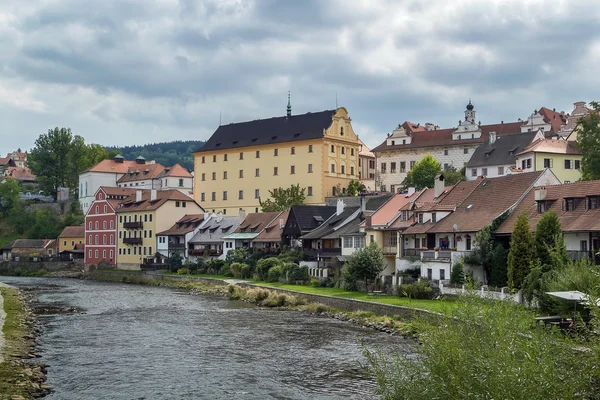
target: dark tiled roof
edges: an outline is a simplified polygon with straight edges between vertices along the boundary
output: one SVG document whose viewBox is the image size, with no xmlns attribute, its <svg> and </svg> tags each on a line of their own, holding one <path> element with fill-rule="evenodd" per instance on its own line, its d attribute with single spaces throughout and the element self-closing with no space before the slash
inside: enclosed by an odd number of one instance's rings
<svg viewBox="0 0 600 400">
<path fill-rule="evenodd" d="M 67 237 L 70 238 L 74 238 L 85 237 L 85 227 L 84 225 L 81 225 L 77 226 L 69 226 L 65 227 L 61 234 L 60 233 L 59 238 Z"/>
<path fill-rule="evenodd" d="M 356 207 L 346 207 L 339 215 L 335 214 L 331 215 L 325 222 L 318 227 L 306 234 L 302 236 L 302 239 L 321 239 L 331 234 L 335 231 L 335 228 L 341 224 L 360 208 Z"/>
<path fill-rule="evenodd" d="M 375 211 L 379 208 L 388 200 L 395 194 L 391 193 L 386 193 L 384 194 L 375 195 L 353 196 L 329 197 L 325 199 L 327 206 L 336 206 L 337 201 L 341 199 L 344 203 L 346 207 L 360 207 L 363 200 L 366 202 L 365 207 L 365 211 Z"/>
<path fill-rule="evenodd" d="M 499 136 L 493 144 L 489 144 L 489 139 L 476 149 L 471 158 L 467 164 L 467 168 L 483 166 L 491 166 L 498 165 L 515 164 L 515 155 L 519 153 L 529 145 L 536 134 L 534 133 L 525 133 L 521 134 Z"/>
<path fill-rule="evenodd" d="M 249 213 L 240 224 L 240 226 L 236 229 L 234 233 L 259 233 L 269 225 L 273 220 L 275 218 L 281 214 L 280 212 L 266 212 L 262 213 Z"/>
<path fill-rule="evenodd" d="M 201 224 L 204 220 L 204 214 L 187 214 L 178 221 L 169 229 L 156 234 L 156 236 L 173 236 L 184 235 L 192 231 Z"/>
<path fill-rule="evenodd" d="M 323 239 L 336 239 L 342 236 L 355 235 L 360 235 L 360 226 L 363 219 L 360 213 L 357 217 L 340 228 L 329 234 L 323 237 Z"/>
<path fill-rule="evenodd" d="M 17 239 L 13 244 L 12 248 L 44 248 L 53 241 L 45 239 Z"/>
<path fill-rule="evenodd" d="M 556 212 L 561 222 L 561 227 L 564 232 L 593 231 L 600 231 L 600 209 L 589 209 L 584 201 L 575 202 L 576 206 L 574 210 L 570 211 L 563 210 L 563 200 L 567 198 L 584 199 L 587 201 L 587 196 L 600 197 L 600 180 L 594 181 L 583 181 L 559 185 L 550 185 L 545 187 L 547 192 L 545 200 L 552 203 L 549 210 Z M 529 223 L 533 232 L 543 214 L 538 212 L 537 203 L 535 200 L 535 190 L 531 190 L 528 194 L 519 204 L 499 228 L 497 234 L 508 234 L 512 233 L 517 218 L 520 213 L 524 212 L 528 215 Z"/>
<path fill-rule="evenodd" d="M 282 212 L 282 213 L 272 220 L 272 221 L 257 237 L 252 240 L 254 242 L 280 242 L 283 229 L 282 225 L 284 225 L 288 218 L 289 212 Z M 283 221 L 283 224 L 280 222 Z"/>
<path fill-rule="evenodd" d="M 328 110 L 320 112 L 271 118 L 231 124 L 219 126 L 207 142 L 195 152 L 205 152 L 217 150 L 241 148 L 251 146 L 288 142 L 320 138 L 324 136 L 324 130 L 330 127 L 335 110 Z"/>
<path fill-rule="evenodd" d="M 293 215 L 298 223 L 301 232 L 307 232 L 311 231 L 319 226 L 336 212 L 336 207 L 326 206 L 298 205 L 291 208 L 290 217 Z M 315 217 L 319 217 L 323 221 L 318 221 Z"/>
</svg>

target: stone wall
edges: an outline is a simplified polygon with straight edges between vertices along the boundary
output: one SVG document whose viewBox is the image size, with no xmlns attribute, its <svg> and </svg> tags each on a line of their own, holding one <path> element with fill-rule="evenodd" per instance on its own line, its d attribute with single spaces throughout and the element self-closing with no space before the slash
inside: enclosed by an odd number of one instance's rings
<svg viewBox="0 0 600 400">
<path fill-rule="evenodd" d="M 42 269 L 48 272 L 65 271 L 79 271 L 83 270 L 83 260 L 74 260 L 76 261 L 44 262 L 0 262 L 0 275 L 13 275 L 17 274 L 22 275 L 33 274 L 37 273 Z"/>
</svg>

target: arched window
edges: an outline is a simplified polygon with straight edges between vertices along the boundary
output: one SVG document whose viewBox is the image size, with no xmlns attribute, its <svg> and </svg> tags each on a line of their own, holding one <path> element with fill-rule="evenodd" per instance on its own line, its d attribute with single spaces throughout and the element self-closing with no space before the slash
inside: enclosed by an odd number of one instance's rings
<svg viewBox="0 0 600 400">
<path fill-rule="evenodd" d="M 99 223 L 97 220 L 95 223 L 95 230 L 98 230 L 99 228 Z"/>
<path fill-rule="evenodd" d="M 107 207 L 108 206 L 104 205 L 103 210 L 104 213 L 107 213 Z"/>
<path fill-rule="evenodd" d="M 114 229 L 114 222 L 112 219 L 110 222 L 110 228 L 111 230 Z"/>
<path fill-rule="evenodd" d="M 92 230 L 92 225 L 93 227 L 91 220 L 88 225 L 89 225 L 89 230 Z"/>
<path fill-rule="evenodd" d="M 106 230 L 107 228 L 107 222 L 105 221 L 103 221 L 103 230 Z"/>
<path fill-rule="evenodd" d="M 92 235 L 89 235 L 88 242 L 88 244 L 92 244 L 93 243 L 92 239 Z M 91 258 L 91 253 L 90 256 Z"/>
<path fill-rule="evenodd" d="M 111 233 L 110 238 L 110 243 L 111 245 L 114 244 L 114 237 Z"/>
<path fill-rule="evenodd" d="M 340 129 L 340 135 L 343 136 L 344 134 L 344 130 L 342 126 Z"/>
<path fill-rule="evenodd" d="M 107 244 L 107 236 L 105 233 L 103 236 L 103 243 L 104 245 Z"/>
<path fill-rule="evenodd" d="M 103 194 L 101 193 L 100 192 L 98 197 L 101 201 L 103 198 Z"/>
<path fill-rule="evenodd" d="M 110 250 L 110 258 L 111 262 L 114 256 L 113 250 Z"/>
<path fill-rule="evenodd" d="M 103 250 L 103 259 L 106 259 L 106 250 Z"/>
<path fill-rule="evenodd" d="M 95 250 L 95 258 L 98 258 L 98 250 Z"/>
<path fill-rule="evenodd" d="M 95 235 L 95 244 L 99 244 L 99 235 Z"/>
</svg>

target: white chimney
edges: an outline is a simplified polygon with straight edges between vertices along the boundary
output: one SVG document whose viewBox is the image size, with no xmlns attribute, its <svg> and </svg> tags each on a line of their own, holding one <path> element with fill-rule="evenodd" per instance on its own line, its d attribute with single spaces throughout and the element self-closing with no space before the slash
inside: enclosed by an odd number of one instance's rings
<svg viewBox="0 0 600 400">
<path fill-rule="evenodd" d="M 222 212 L 219 211 L 216 216 L 216 221 L 217 223 L 222 221 L 223 217 L 223 216 Z"/>
<path fill-rule="evenodd" d="M 414 187 L 409 187 L 407 190 L 406 198 L 410 197 L 416 192 L 416 188 Z"/>
<path fill-rule="evenodd" d="M 489 143 L 491 144 L 495 143 L 495 142 L 497 138 L 496 132 L 489 132 Z"/>
<path fill-rule="evenodd" d="M 544 201 L 547 195 L 547 191 L 546 187 L 542 187 L 540 188 L 535 190 L 534 197 L 535 195 L 535 201 Z"/>
<path fill-rule="evenodd" d="M 440 197 L 443 193 L 445 189 L 445 178 L 443 174 L 439 174 L 435 177 L 434 188 L 434 195 L 436 199 Z"/>
<path fill-rule="evenodd" d="M 136 190 L 136 202 L 141 202 L 142 200 L 142 190 Z"/>
<path fill-rule="evenodd" d="M 280 218 L 279 222 L 280 228 L 281 229 L 283 229 L 285 226 L 285 222 L 283 218 Z"/>
<path fill-rule="evenodd" d="M 336 210 L 336 215 L 340 215 L 343 212 L 345 205 L 342 199 L 338 199 L 337 201 Z"/>
<path fill-rule="evenodd" d="M 206 221 L 210 219 L 211 217 L 211 213 L 209 211 L 205 211 L 204 216 L 204 220 Z"/>
<path fill-rule="evenodd" d="M 155 189 L 151 189 L 151 201 L 155 201 L 157 197 L 157 190 Z"/>
<path fill-rule="evenodd" d="M 246 213 L 245 209 L 240 209 L 239 212 L 240 219 L 243 221 L 246 217 Z"/>
</svg>

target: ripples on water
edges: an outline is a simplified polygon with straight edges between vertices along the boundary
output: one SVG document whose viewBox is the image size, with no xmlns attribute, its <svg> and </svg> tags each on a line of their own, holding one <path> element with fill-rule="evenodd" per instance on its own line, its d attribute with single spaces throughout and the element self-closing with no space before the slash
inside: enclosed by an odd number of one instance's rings
<svg viewBox="0 0 600 400">
<path fill-rule="evenodd" d="M 317 317 L 298 312 L 263 309 L 241 302 L 206 296 L 194 296 L 168 289 L 87 281 L 0 277 L 5 283 L 32 287 L 41 305 L 61 305 L 83 309 L 86 313 L 41 315 L 43 330 L 38 351 L 49 366 L 48 380 L 55 390 L 47 399 L 367 399 L 374 398 L 375 383 L 363 374 L 359 364 L 364 361 L 359 338 L 369 347 L 379 345 L 389 350 L 410 351 L 410 344 L 401 339 L 326 317 Z"/>
</svg>

